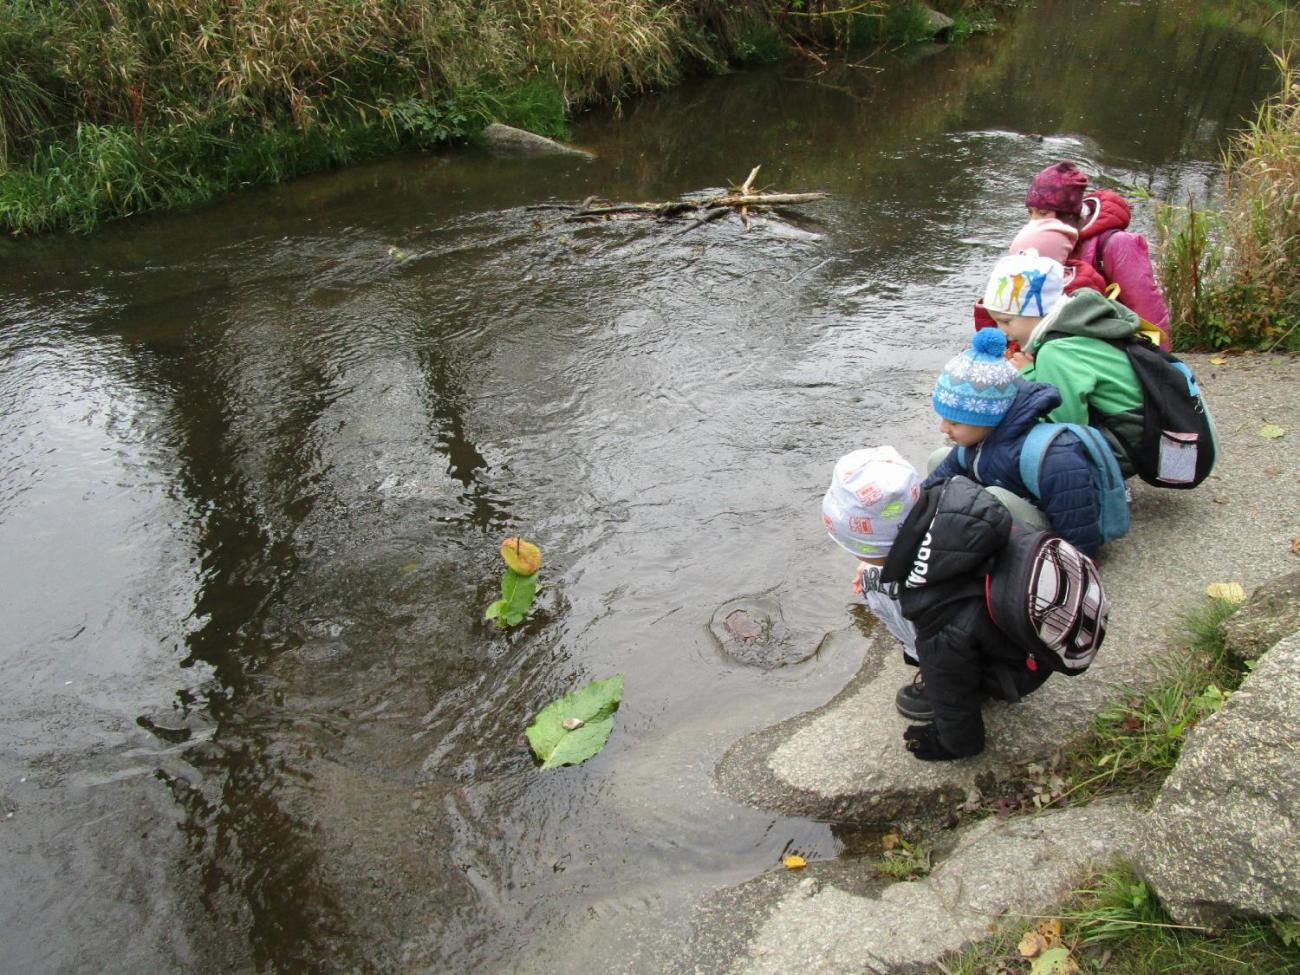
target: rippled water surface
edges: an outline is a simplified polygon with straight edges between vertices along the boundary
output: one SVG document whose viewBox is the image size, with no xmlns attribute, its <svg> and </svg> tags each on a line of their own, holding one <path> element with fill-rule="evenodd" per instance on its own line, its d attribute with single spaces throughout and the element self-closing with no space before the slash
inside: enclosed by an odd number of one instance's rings
<svg viewBox="0 0 1300 975">
<path fill-rule="evenodd" d="M 1260 43 L 1195 20 L 1195 5 L 1042 1 L 994 37 L 837 66 L 791 63 L 706 81 L 577 119 L 572 136 L 598 158 L 498 159 L 479 151 L 407 158 L 240 195 L 197 211 L 114 226 L 89 239 L 58 237 L 0 243 L 0 850 L 0 934 L 10 971 L 566 971 L 598 960 L 658 972 L 699 896 L 774 867 L 783 853 L 838 856 L 847 842 L 837 827 L 742 808 L 717 795 L 710 776 L 718 758 L 740 735 L 827 701 L 863 663 L 849 601 L 849 564 L 822 535 L 816 507 L 835 457 L 866 442 L 893 442 L 918 462 L 935 442 L 927 401 L 932 376 L 967 337 L 971 296 L 1021 221 L 1024 185 L 1035 170 L 1066 155 L 1156 196 L 1206 194 L 1224 136 L 1273 84 Z M 739 181 L 758 163 L 769 189 L 829 191 L 832 199 L 756 223 L 574 225 L 540 205 L 587 198 L 666 199 Z M 519 737 L 536 710 L 581 682 L 623 672 L 627 690 L 608 748 L 584 766 L 540 774 Z M 543 546 L 545 592 L 528 624 L 502 635 L 480 619 L 497 586 L 499 538 L 518 532 Z M 720 640 L 720 623 L 739 607 L 771 621 L 759 641 Z"/>
</svg>

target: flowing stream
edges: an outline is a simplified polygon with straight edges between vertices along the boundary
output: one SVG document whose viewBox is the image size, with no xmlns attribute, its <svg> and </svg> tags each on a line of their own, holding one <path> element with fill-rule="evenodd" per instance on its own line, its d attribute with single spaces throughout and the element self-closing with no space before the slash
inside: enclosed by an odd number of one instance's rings
<svg viewBox="0 0 1300 975">
<path fill-rule="evenodd" d="M 1222 143 L 1276 82 L 1262 42 L 1202 19 L 1200 4 L 1041 0 L 993 36 L 821 66 L 802 60 L 695 83 L 576 119 L 571 137 L 597 158 L 497 158 L 479 149 L 403 158 L 234 196 L 198 210 L 111 226 L 94 236 L 0 241 L 0 921 L 4 972 L 474 972 L 662 969 L 700 897 L 778 866 L 782 855 L 854 856 L 854 831 L 737 806 L 713 789 L 713 766 L 739 736 L 825 702 L 863 665 L 862 617 L 851 610 L 850 563 L 823 535 L 817 505 L 836 456 L 861 444 L 891 442 L 919 462 L 937 441 L 928 405 L 932 377 L 969 336 L 971 300 L 1022 220 L 1026 181 L 1044 165 L 1069 156 L 1138 193 L 1203 198 L 1214 186 Z M 661 200 L 741 181 L 759 163 L 759 185 L 786 191 L 827 190 L 832 198 L 744 225 L 569 224 L 542 204 L 586 199 Z M 538 709 L 585 681 L 622 672 L 627 688 L 608 747 L 583 766 L 540 773 L 520 737 Z M 516 533 L 542 545 L 544 593 L 527 624 L 503 634 L 481 620 L 499 582 L 498 541 Z M 721 623 L 739 608 L 767 620 L 759 640 L 720 641 Z"/>
</svg>

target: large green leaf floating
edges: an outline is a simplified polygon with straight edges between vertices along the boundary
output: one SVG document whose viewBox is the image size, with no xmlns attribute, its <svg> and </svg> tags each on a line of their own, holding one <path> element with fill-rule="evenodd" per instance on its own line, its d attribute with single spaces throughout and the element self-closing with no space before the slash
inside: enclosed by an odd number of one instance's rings
<svg viewBox="0 0 1300 975">
<path fill-rule="evenodd" d="M 535 599 L 538 585 L 537 575 L 521 576 L 512 569 L 507 569 L 502 576 L 502 598 L 492 603 L 485 612 L 485 619 L 496 619 L 502 626 L 513 626 L 519 624 L 525 618 Z"/>
<path fill-rule="evenodd" d="M 567 764 L 578 764 L 598 753 L 606 743 L 613 726 L 613 714 L 621 700 L 624 678 L 621 674 L 607 679 L 594 681 L 545 707 L 525 732 L 534 752 L 543 762 L 544 770 Z"/>
</svg>

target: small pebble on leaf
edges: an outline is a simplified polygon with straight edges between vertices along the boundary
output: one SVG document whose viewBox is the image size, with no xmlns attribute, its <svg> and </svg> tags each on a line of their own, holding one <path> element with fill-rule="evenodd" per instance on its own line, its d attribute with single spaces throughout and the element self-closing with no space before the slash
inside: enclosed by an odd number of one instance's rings
<svg viewBox="0 0 1300 975">
<path fill-rule="evenodd" d="M 584 726 L 585 722 L 581 719 L 576 717 L 566 717 L 561 723 L 563 728 L 571 731 Z"/>
</svg>

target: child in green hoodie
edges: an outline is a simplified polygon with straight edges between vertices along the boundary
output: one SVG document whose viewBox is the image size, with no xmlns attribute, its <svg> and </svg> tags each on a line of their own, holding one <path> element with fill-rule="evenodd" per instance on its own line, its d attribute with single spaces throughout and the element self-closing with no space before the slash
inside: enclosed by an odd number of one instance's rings
<svg viewBox="0 0 1300 975">
<path fill-rule="evenodd" d="M 1140 322 L 1135 312 L 1087 287 L 1064 296 L 1064 268 L 1057 262 L 1030 251 L 1002 258 L 995 267 L 984 294 L 984 304 L 1007 338 L 1018 343 L 1022 350 L 1011 358 L 1026 379 L 1056 385 L 1063 402 L 1047 415 L 1051 421 L 1096 426 L 1106 435 L 1126 477 L 1134 471 L 1122 444 L 1141 442 L 1143 393 L 1125 350 L 1115 342 L 1136 334 Z"/>
</svg>

